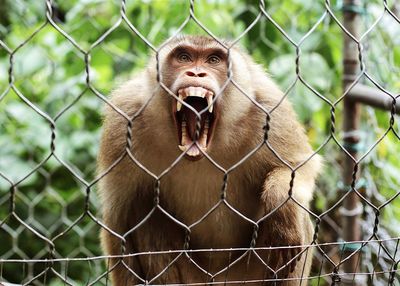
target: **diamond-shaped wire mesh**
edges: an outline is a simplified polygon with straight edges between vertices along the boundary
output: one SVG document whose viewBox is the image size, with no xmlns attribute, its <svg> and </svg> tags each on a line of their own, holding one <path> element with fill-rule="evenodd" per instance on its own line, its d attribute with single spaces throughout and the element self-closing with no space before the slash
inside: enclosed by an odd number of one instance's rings
<svg viewBox="0 0 400 286">
<path fill-rule="evenodd" d="M 101 252 L 99 234 L 102 229 L 112 230 L 102 220 L 99 201 L 96 191 L 99 183 L 120 160 L 115 161 L 103 174 L 95 173 L 104 106 L 114 108 L 130 127 L 150 103 L 151 99 L 131 118 L 111 102 L 107 94 L 145 67 L 150 53 L 157 59 L 165 41 L 172 40 L 181 34 L 205 34 L 224 46 L 223 38 L 232 39 L 227 51 L 240 45 L 248 50 L 255 60 L 263 64 L 285 92 L 285 99 L 291 101 L 306 130 L 315 154 L 323 155 L 325 165 L 317 184 L 314 200 L 310 208 L 303 207 L 314 223 L 313 241 L 301 246 L 305 251 L 313 249 L 313 264 L 310 277 L 297 277 L 297 285 L 399 285 L 400 198 L 399 127 L 397 121 L 400 74 L 400 1 L 392 1 L 234 1 L 143 1 L 108 0 L 66 1 L 47 0 L 43 1 L 0 0 L 0 284 L 7 282 L 30 285 L 107 285 L 112 268 L 106 255 Z M 165 277 L 178 259 L 185 259 L 203 272 L 204 280 L 188 285 L 213 284 L 216 276 L 226 274 L 235 263 L 251 254 L 270 269 L 258 254 L 254 241 L 260 221 L 252 221 L 225 200 L 230 176 L 242 163 L 251 160 L 256 148 L 271 148 L 267 139 L 232 166 L 222 167 L 211 157 L 204 158 L 221 171 L 219 201 L 193 224 L 187 225 L 159 201 L 141 222 L 131 228 L 130 233 L 147 222 L 155 208 L 182 231 L 182 248 L 150 252 L 126 253 L 120 257 L 144 257 L 155 262 L 162 254 L 171 256 L 170 262 L 156 277 L 142 277 L 132 270 L 128 269 L 143 284 L 158 284 L 162 276 L 166 284 L 183 285 Z M 229 207 L 232 213 L 256 228 L 247 248 L 192 249 L 190 245 L 191 233 L 216 208 Z M 162 179 L 184 158 L 180 156 L 159 172 L 147 169 L 128 148 L 124 155 L 153 178 L 155 200 L 163 189 Z M 191 257 L 202 252 L 211 259 L 221 252 L 235 257 L 217 273 L 211 273 Z M 374 90 L 375 100 L 358 100 L 373 106 L 350 108 L 349 97 L 359 84 Z M 241 281 L 230 281 L 225 284 L 280 285 L 280 279 L 272 279 L 270 284 L 265 281 L 247 279 L 244 271 Z M 244 89 L 228 75 L 227 84 L 233 84 L 250 100 Z M 356 68 L 351 75 L 342 70 L 349 65 Z M 262 110 L 269 125 L 271 110 Z M 292 183 L 300 165 L 292 168 Z M 350 62 L 345 52 L 357 57 Z M 133 135 L 127 133 L 128 147 Z M 357 25 L 349 25 L 355 16 Z M 159 86 L 167 89 L 161 79 Z"/>
</svg>

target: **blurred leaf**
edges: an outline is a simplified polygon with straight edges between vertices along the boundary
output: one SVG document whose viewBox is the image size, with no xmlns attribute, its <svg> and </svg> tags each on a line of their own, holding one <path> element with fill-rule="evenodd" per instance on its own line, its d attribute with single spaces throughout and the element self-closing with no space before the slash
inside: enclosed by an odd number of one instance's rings
<svg viewBox="0 0 400 286">
<path fill-rule="evenodd" d="M 19 75 L 25 77 L 31 75 L 46 66 L 49 62 L 45 52 L 41 47 L 35 46 L 30 46 L 29 48 L 25 48 L 18 52 L 15 62 L 15 72 Z"/>
</svg>

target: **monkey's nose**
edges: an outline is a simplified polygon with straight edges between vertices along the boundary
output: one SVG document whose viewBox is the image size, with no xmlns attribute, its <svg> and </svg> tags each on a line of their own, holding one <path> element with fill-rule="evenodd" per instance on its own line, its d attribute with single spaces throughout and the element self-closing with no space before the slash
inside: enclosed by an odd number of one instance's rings
<svg viewBox="0 0 400 286">
<path fill-rule="evenodd" d="M 193 77 L 206 77 L 207 75 L 207 73 L 205 72 L 199 72 L 187 71 L 184 73 L 188 76 Z"/>
</svg>

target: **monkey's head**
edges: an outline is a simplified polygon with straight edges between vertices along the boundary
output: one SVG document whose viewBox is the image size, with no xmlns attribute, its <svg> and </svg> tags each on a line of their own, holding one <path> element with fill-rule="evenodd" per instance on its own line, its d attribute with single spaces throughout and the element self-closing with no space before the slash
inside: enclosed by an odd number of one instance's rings
<svg viewBox="0 0 400 286">
<path fill-rule="evenodd" d="M 232 86 L 228 79 L 228 50 L 212 38 L 193 36 L 186 36 L 178 39 L 167 45 L 161 53 L 161 67 L 162 81 L 180 100 L 170 97 L 170 108 L 175 126 L 179 149 L 186 152 L 186 159 L 197 160 L 203 157 L 201 150 L 205 152 L 223 142 L 214 142 L 213 138 L 220 141 L 221 136 L 215 135 L 223 128 L 232 128 L 228 125 L 234 126 L 252 103 L 247 98 Z M 251 93 L 250 80 L 250 75 L 247 69 L 246 61 L 236 48 L 229 51 L 232 65 L 233 78 L 243 86 L 247 92 Z M 235 70 L 240 69 L 240 77 L 236 76 Z M 232 135 L 238 130 L 229 130 Z M 224 140 L 228 140 L 229 136 L 224 135 Z M 196 140 L 197 144 L 193 144 Z"/>
</svg>

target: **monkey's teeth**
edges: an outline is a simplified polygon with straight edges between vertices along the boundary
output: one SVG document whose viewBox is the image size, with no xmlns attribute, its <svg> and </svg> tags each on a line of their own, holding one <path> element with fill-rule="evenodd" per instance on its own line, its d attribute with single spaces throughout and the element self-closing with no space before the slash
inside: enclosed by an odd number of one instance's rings
<svg viewBox="0 0 400 286">
<path fill-rule="evenodd" d="M 186 122 L 185 120 L 182 120 L 181 126 L 182 140 L 183 142 L 187 137 Z"/>
<path fill-rule="evenodd" d="M 192 142 L 187 133 L 186 127 L 187 123 L 186 123 L 185 119 L 183 119 L 181 125 L 181 135 L 182 133 L 181 141 L 181 145 L 184 146 L 189 146 Z M 187 149 L 186 147 L 185 151 Z"/>
<path fill-rule="evenodd" d="M 187 150 L 188 146 L 184 145 L 186 146 L 182 145 L 178 145 L 179 149 L 183 152 L 185 152 Z"/>
<path fill-rule="evenodd" d="M 200 89 L 196 88 L 195 88 L 193 96 L 197 97 L 201 97 L 202 93 L 202 91 Z"/>
<path fill-rule="evenodd" d="M 186 128 L 187 124 L 184 118 L 182 119 L 181 126 L 182 136 L 181 141 L 178 147 L 182 152 L 186 152 L 186 155 L 193 157 L 197 156 L 201 154 L 201 152 L 206 152 L 207 148 L 207 137 L 209 130 L 209 121 L 208 117 L 205 121 L 204 128 L 203 126 L 203 131 L 198 141 L 198 145 L 194 144 L 192 140 L 188 137 Z"/>
<path fill-rule="evenodd" d="M 177 111 L 179 112 L 180 111 L 182 107 L 182 103 L 179 101 L 177 101 Z M 183 101 L 183 96 L 180 92 L 179 97 L 179 99 Z"/>
<path fill-rule="evenodd" d="M 213 111 L 213 105 L 212 100 L 213 102 L 213 97 L 212 93 L 208 92 L 210 93 L 207 93 L 207 98 L 208 110 L 211 114 Z"/>
<path fill-rule="evenodd" d="M 186 94 L 189 96 L 195 96 L 195 87 L 190 87 L 186 89 Z"/>
<path fill-rule="evenodd" d="M 199 140 L 199 144 L 203 151 L 207 150 L 206 149 L 207 142 L 207 138 L 209 130 L 209 119 L 207 118 L 205 122 L 203 132 Z"/>
<path fill-rule="evenodd" d="M 186 121 L 184 120 L 183 119 L 181 128 L 182 134 L 182 138 L 186 137 L 187 136 L 186 129 Z"/>
<path fill-rule="evenodd" d="M 188 96 L 193 97 L 197 97 L 204 98 L 206 94 L 207 90 L 201 87 L 190 87 L 185 90 L 185 91 Z"/>
<path fill-rule="evenodd" d="M 209 127 L 209 120 L 210 119 L 206 118 L 204 128 L 203 134 L 207 136 L 208 135 Z"/>
<path fill-rule="evenodd" d="M 186 154 L 190 156 L 194 156 L 192 157 L 200 155 L 201 153 L 198 147 L 196 146 L 198 145 L 193 144 L 195 145 L 193 145 L 188 149 Z"/>
<path fill-rule="evenodd" d="M 199 149 L 196 144 L 190 145 L 191 144 L 187 145 L 178 145 L 179 149 L 183 152 L 186 152 L 187 155 L 192 156 L 197 156 L 201 153 Z M 202 147 L 201 148 L 204 153 L 206 150 L 206 148 Z"/>
<path fill-rule="evenodd" d="M 213 101 L 213 92 L 210 91 L 202 87 L 195 87 L 191 86 L 183 89 L 178 90 L 179 98 L 179 100 L 177 100 L 177 106 L 176 104 L 177 112 L 181 110 L 183 105 L 181 101 L 183 101 L 188 97 L 195 97 L 206 98 L 207 102 L 208 110 L 211 114 L 213 111 L 213 107 L 214 107 L 212 103 Z"/>
</svg>

